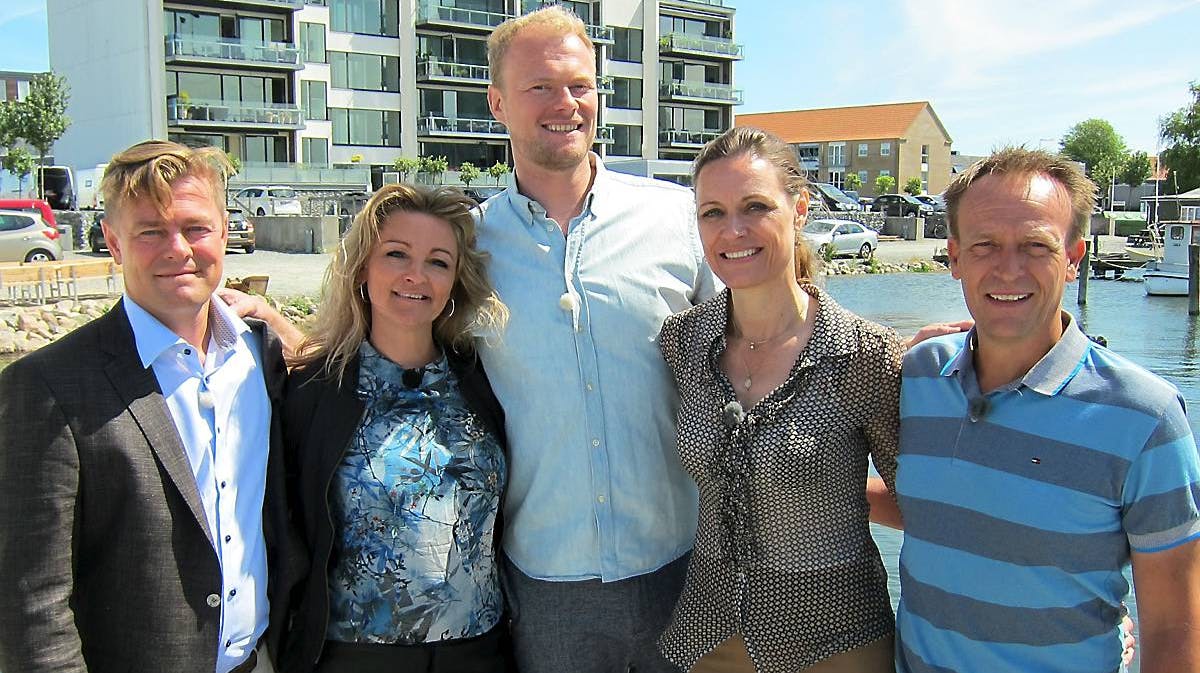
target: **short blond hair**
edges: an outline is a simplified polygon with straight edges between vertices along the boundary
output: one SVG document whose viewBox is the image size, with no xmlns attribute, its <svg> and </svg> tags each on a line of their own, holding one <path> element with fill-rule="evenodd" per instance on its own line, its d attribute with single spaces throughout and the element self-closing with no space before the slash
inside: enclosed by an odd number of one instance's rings
<svg viewBox="0 0 1200 673">
<path fill-rule="evenodd" d="M 1097 185 L 1086 176 L 1077 163 L 1059 155 L 1040 150 L 1010 146 L 999 149 L 989 156 L 975 163 L 951 182 L 943 197 L 946 204 L 946 212 L 951 237 L 958 238 L 958 214 L 961 201 L 972 184 L 987 175 L 999 175 L 1017 177 L 1028 177 L 1043 175 L 1062 186 L 1069 198 L 1072 211 L 1069 244 L 1088 236 L 1091 214 L 1096 201 Z"/>
<path fill-rule="evenodd" d="M 172 185 L 184 177 L 197 177 L 209 183 L 215 203 L 222 214 L 225 210 L 225 182 L 233 167 L 224 151 L 214 147 L 191 148 L 175 142 L 158 140 L 148 140 L 134 145 L 113 156 L 105 170 L 100 187 L 109 214 L 123 208 L 127 202 L 137 199 L 148 198 L 160 213 L 165 213 L 173 201 Z"/>
<path fill-rule="evenodd" d="M 488 39 L 488 61 L 491 81 L 494 86 L 501 86 L 501 74 L 503 61 L 512 42 L 524 31 L 536 28 L 565 36 L 575 35 L 594 53 L 595 48 L 583 21 L 570 10 L 558 5 L 551 5 L 524 15 L 506 20 L 493 30 Z"/>
</svg>

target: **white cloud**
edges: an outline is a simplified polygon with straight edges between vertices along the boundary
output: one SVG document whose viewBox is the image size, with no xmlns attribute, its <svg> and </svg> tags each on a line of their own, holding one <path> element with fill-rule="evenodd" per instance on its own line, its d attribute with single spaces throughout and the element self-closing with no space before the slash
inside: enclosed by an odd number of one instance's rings
<svg viewBox="0 0 1200 673">
<path fill-rule="evenodd" d="M 21 2 L 0 7 L 0 26 L 3 26 L 14 21 L 25 18 L 38 15 L 45 15 L 46 11 L 45 4 L 38 0 L 24 0 Z"/>
</svg>

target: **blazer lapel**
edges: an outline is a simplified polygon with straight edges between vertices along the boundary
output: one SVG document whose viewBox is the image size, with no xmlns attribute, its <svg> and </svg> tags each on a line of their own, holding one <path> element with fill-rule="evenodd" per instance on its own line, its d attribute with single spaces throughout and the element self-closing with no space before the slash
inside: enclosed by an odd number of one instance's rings
<svg viewBox="0 0 1200 673">
<path fill-rule="evenodd" d="M 111 337 L 102 341 L 102 346 L 111 357 L 105 365 L 105 372 L 113 386 L 122 398 L 152 451 L 202 529 L 210 544 L 215 544 L 190 464 L 177 429 L 170 415 L 152 368 L 143 368 L 137 353 L 134 337 L 121 300 L 103 319 L 111 322 L 106 325 Z"/>
</svg>

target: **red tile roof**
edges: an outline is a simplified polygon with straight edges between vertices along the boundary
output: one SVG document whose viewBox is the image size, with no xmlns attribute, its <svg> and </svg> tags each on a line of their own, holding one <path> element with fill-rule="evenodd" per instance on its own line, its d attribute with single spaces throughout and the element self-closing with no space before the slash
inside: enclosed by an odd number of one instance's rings
<svg viewBox="0 0 1200 673">
<path fill-rule="evenodd" d="M 915 102 L 774 112 L 738 114 L 735 119 L 735 126 L 753 126 L 767 131 L 790 143 L 903 138 L 922 110 L 928 108 L 940 127 L 940 122 L 927 101 Z"/>
</svg>

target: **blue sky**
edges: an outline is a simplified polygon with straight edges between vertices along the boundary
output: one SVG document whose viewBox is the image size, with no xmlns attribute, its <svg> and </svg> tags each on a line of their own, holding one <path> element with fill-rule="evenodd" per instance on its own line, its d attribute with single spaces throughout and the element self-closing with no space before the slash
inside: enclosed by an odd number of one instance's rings
<svg viewBox="0 0 1200 673">
<path fill-rule="evenodd" d="M 746 59 L 735 67 L 736 85 L 746 91 L 739 113 L 918 100 L 929 100 L 953 138 L 956 151 L 980 155 L 1001 144 L 1018 143 L 1052 148 L 1073 123 L 1095 117 L 1109 120 L 1131 148 L 1154 153 L 1158 118 L 1188 103 L 1187 83 L 1200 78 L 1200 0 L 860 0 L 725 0 L 737 8 L 736 39 L 746 45 Z M 44 0 L 0 0 L 0 70 L 41 70 L 49 67 Z"/>
</svg>

